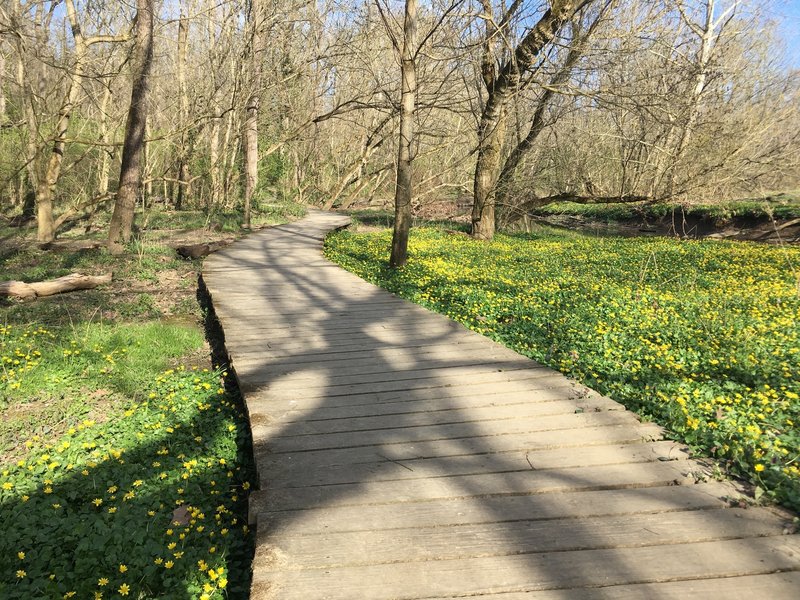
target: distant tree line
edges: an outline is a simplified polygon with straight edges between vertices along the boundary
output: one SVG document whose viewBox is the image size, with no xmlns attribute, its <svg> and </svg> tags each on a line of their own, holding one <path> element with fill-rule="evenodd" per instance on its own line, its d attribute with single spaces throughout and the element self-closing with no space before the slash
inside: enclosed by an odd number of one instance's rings
<svg viewBox="0 0 800 600">
<path fill-rule="evenodd" d="M 582 202 L 615 201 L 711 200 L 800 187 L 800 71 L 789 63 L 767 3 L 745 0 L 553 0 L 549 1 L 435 0 L 423 4 L 385 0 L 202 0 L 115 2 L 107 0 L 7 1 L 0 6 L 0 197 L 4 214 L 35 217 L 40 241 L 51 241 L 69 219 L 114 213 L 109 243 L 118 247 L 131 234 L 127 220 L 136 204 L 162 202 L 177 210 L 241 211 L 246 225 L 260 205 L 290 200 L 330 208 L 369 203 L 397 206 L 399 222 L 430 201 L 471 199 L 473 235 L 490 240 L 498 221 L 509 220 L 533 206 L 564 198 Z"/>
</svg>

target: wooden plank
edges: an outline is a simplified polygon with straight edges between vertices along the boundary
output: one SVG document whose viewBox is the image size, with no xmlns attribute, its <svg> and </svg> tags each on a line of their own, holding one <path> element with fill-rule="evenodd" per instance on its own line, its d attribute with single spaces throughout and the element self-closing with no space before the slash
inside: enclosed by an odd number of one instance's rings
<svg viewBox="0 0 800 600">
<path fill-rule="evenodd" d="M 271 365 L 261 357 L 249 357 L 243 360 L 237 360 L 236 365 L 237 372 L 246 378 L 248 372 L 254 368 L 268 370 L 273 377 L 278 377 L 295 374 L 299 376 L 325 369 L 330 371 L 330 376 L 340 378 L 345 376 L 366 375 L 389 372 L 398 373 L 413 371 L 429 371 L 446 368 L 479 367 L 486 364 L 494 364 L 501 368 L 527 369 L 537 365 L 533 361 L 516 356 L 514 361 L 498 353 L 486 353 L 484 348 L 477 346 L 473 352 L 463 348 L 458 352 L 447 352 L 445 347 L 440 351 L 411 355 L 406 352 L 398 353 L 394 356 L 364 352 L 362 358 L 356 360 L 350 355 L 338 355 L 323 365 L 316 362 L 310 364 L 301 362 L 295 365 L 283 362 L 279 365 Z"/>
<path fill-rule="evenodd" d="M 270 286 L 261 284 L 261 279 L 255 276 L 247 287 L 225 289 L 224 300 L 250 301 L 255 300 L 261 303 L 268 303 L 287 299 L 306 298 L 307 294 L 285 289 L 281 286 Z M 387 295 L 393 298 L 399 297 L 378 287 L 370 287 L 365 289 L 362 285 L 341 286 L 347 293 L 347 299 L 359 301 L 372 299 L 379 295 Z M 318 261 L 309 266 L 325 265 L 329 267 L 330 263 Z"/>
<path fill-rule="evenodd" d="M 400 461 L 389 460 L 375 456 L 373 460 L 347 464 L 318 466 L 304 462 L 303 469 L 298 469 L 294 462 L 283 457 L 273 461 L 265 459 L 263 472 L 269 476 L 268 485 L 270 489 L 351 483 L 366 481 L 391 481 L 517 471 L 554 469 L 686 459 L 688 455 L 683 446 L 670 441 L 654 443 L 634 443 L 618 445 L 578 447 L 569 450 L 555 449 L 532 451 L 521 450 L 500 454 L 485 454 L 416 459 Z"/>
<path fill-rule="evenodd" d="M 372 481 L 309 487 L 268 489 L 258 494 L 251 504 L 255 511 L 327 507 L 334 506 L 385 504 L 401 505 L 407 502 L 434 501 L 461 498 L 479 498 L 509 495 L 536 495 L 549 493 L 671 485 L 684 481 L 688 472 L 694 471 L 694 464 L 684 461 L 663 462 L 597 466 L 547 471 L 530 471 L 468 475 L 415 480 Z"/>
<path fill-rule="evenodd" d="M 256 390 L 286 399 L 309 399 L 317 397 L 324 397 L 328 400 L 338 395 L 351 400 L 359 396 L 370 395 L 379 398 L 396 398 L 400 395 L 405 396 L 412 392 L 423 394 L 428 390 L 451 390 L 460 388 L 464 391 L 475 390 L 478 386 L 498 388 L 504 392 L 562 385 L 567 381 L 565 377 L 546 368 L 495 373 L 476 374 L 474 383 L 462 376 L 454 377 L 449 375 L 421 377 L 411 380 L 405 380 L 359 383 L 327 386 L 322 384 L 316 388 L 291 386 L 282 386 L 281 380 L 274 382 L 268 374 L 251 374 L 245 379 L 244 392 Z"/>
<path fill-rule="evenodd" d="M 314 451 L 274 453 L 266 440 L 254 439 L 254 453 L 260 469 L 270 478 L 269 466 L 275 461 L 283 461 L 299 470 L 310 468 L 314 466 L 324 467 L 374 461 L 381 458 L 387 460 L 400 462 L 409 460 L 441 457 L 507 453 L 521 450 L 564 449 L 600 446 L 616 443 L 632 443 L 662 438 L 660 427 L 650 424 L 644 424 L 636 429 L 626 425 L 615 425 L 603 427 L 589 427 L 580 430 L 580 436 L 569 435 L 563 430 L 538 431 L 521 434 L 508 434 L 488 437 L 479 435 L 453 440 L 442 440 L 428 441 L 423 444 L 402 440 L 398 441 L 384 440 L 377 444 L 335 449 L 322 449 Z"/>
<path fill-rule="evenodd" d="M 256 352 L 266 363 L 276 359 L 295 358 L 301 355 L 356 353 L 365 351 L 370 353 L 379 352 L 385 355 L 390 355 L 392 351 L 397 353 L 404 352 L 415 352 L 434 346 L 447 347 L 452 353 L 464 345 L 475 346 L 475 340 L 464 339 L 463 341 L 452 341 L 440 342 L 428 340 L 411 341 L 405 344 L 395 344 L 347 345 L 307 347 L 300 345 L 296 347 L 274 348 L 270 349 L 263 343 L 254 341 L 248 344 L 241 344 L 234 341 L 228 343 L 230 351 L 237 353 Z"/>
<path fill-rule="evenodd" d="M 537 395 L 534 399 L 528 399 L 530 394 L 511 394 L 498 396 L 495 403 L 484 397 L 469 397 L 456 399 L 438 398 L 431 400 L 412 398 L 405 402 L 395 402 L 338 407 L 330 407 L 298 402 L 287 408 L 291 401 L 278 408 L 268 401 L 253 402 L 249 407 L 251 420 L 255 425 L 276 423 L 285 426 L 290 423 L 304 424 L 309 430 L 323 431 L 348 430 L 350 421 L 372 419 L 380 429 L 401 419 L 404 423 L 445 422 L 463 422 L 470 419 L 482 420 L 483 413 L 491 413 L 497 418 L 524 416 L 545 416 L 569 414 L 584 412 L 621 411 L 625 408 L 613 401 L 602 396 L 583 398 L 574 393 L 575 399 L 570 399 L 570 389 L 555 391 L 548 396 Z"/>
<path fill-rule="evenodd" d="M 309 355 L 297 355 L 288 360 L 284 357 L 271 357 L 253 353 L 263 347 L 259 344 L 254 345 L 252 353 L 247 347 L 232 341 L 228 350 L 241 355 L 239 360 L 243 365 L 256 364 L 268 365 L 278 373 L 281 366 L 290 367 L 296 364 L 304 368 L 322 363 L 326 366 L 331 363 L 344 363 L 357 364 L 362 360 L 378 359 L 387 361 L 396 359 L 415 360 L 424 363 L 432 359 L 451 360 L 458 358 L 471 358 L 485 354 L 491 357 L 496 354 L 494 349 L 489 350 L 478 340 L 471 338 L 455 343 L 430 343 L 418 347 L 404 348 L 382 348 L 377 356 L 374 351 L 362 349 L 335 349 L 323 353 L 331 356 Z"/>
<path fill-rule="evenodd" d="M 372 600 L 409 600 L 434 597 L 465 596 L 509 592 L 567 589 L 697 579 L 766 574 L 782 570 L 795 570 L 800 546 L 795 535 L 688 544 L 548 553 L 503 557 L 487 557 L 458 560 L 399 563 L 330 569 L 292 570 L 291 560 L 276 552 L 272 557 L 276 564 L 286 567 L 282 572 L 256 570 L 252 582 L 269 586 L 269 594 L 282 600 L 307 600 L 312 589 L 319 600 L 350 600 L 354 598 L 368 598 Z M 259 562 L 268 557 L 258 557 Z"/>
<path fill-rule="evenodd" d="M 294 452 L 375 445 L 387 443 L 420 443 L 451 439 L 455 445 L 459 439 L 478 437 L 490 438 L 494 436 L 555 430 L 570 430 L 588 427 L 619 425 L 630 425 L 634 430 L 640 425 L 632 413 L 621 411 L 598 412 L 497 420 L 488 420 L 470 423 L 415 425 L 406 426 L 399 417 L 394 428 L 349 431 L 338 433 L 324 433 L 304 434 L 297 432 L 290 426 L 252 425 L 253 439 L 267 446 L 273 452 Z"/>
<path fill-rule="evenodd" d="M 399 348 L 384 348 L 377 352 L 363 348 L 336 349 L 328 348 L 314 352 L 299 354 L 288 354 L 272 356 L 260 354 L 263 350 L 262 346 L 240 347 L 234 342 L 228 350 L 232 357 L 245 365 L 260 364 L 271 369 L 280 374 L 282 368 L 315 369 L 327 368 L 334 363 L 340 364 L 346 361 L 356 365 L 361 359 L 390 361 L 396 359 L 410 360 L 415 359 L 422 363 L 434 360 L 454 360 L 458 358 L 471 358 L 485 348 L 473 340 L 457 344 L 429 344 L 417 347 Z"/>
<path fill-rule="evenodd" d="M 308 302 L 286 301 L 280 308 L 280 316 L 300 324 L 327 317 L 336 320 L 358 319 L 365 325 L 381 323 L 394 319 L 400 321 L 406 319 L 419 322 L 427 321 L 432 327 L 441 326 L 457 331 L 457 328 L 443 320 L 447 317 L 430 312 L 423 308 L 409 303 L 399 298 L 388 297 L 384 300 L 373 299 L 359 303 L 349 303 L 345 305 L 331 305 L 326 307 L 320 298 L 308 297 Z M 255 306 L 224 308 L 223 313 L 242 317 L 253 316 L 256 322 L 269 322 L 277 307 L 275 303 L 258 302 Z M 279 284 L 280 279 L 276 279 L 275 285 Z"/>
<path fill-rule="evenodd" d="M 312 435 L 322 435 L 340 433 L 391 430 L 401 427 L 429 427 L 472 423 L 482 427 L 484 423 L 511 420 L 518 422 L 535 418 L 537 422 L 556 417 L 570 417 L 576 414 L 583 414 L 585 419 L 595 422 L 592 417 L 597 411 L 577 411 L 574 402 L 530 402 L 504 406 L 472 407 L 465 409 L 453 404 L 445 404 L 438 410 L 360 417 L 331 419 L 316 418 L 313 412 L 300 419 L 292 419 L 290 414 L 284 419 L 259 412 L 254 406 L 250 408 L 251 425 L 260 427 L 260 433 L 265 435 L 269 427 L 279 437 L 287 430 L 291 436 Z M 630 413 L 623 421 L 638 422 Z"/>
<path fill-rule="evenodd" d="M 453 336 L 440 336 L 435 338 L 415 338 L 406 340 L 384 341 L 375 339 L 364 341 L 347 341 L 334 344 L 323 338 L 306 342 L 299 340 L 273 345 L 267 340 L 256 340 L 240 342 L 233 342 L 231 349 L 241 352 L 246 351 L 258 351 L 265 358 L 274 359 L 309 352 L 321 353 L 358 351 L 383 352 L 391 350 L 411 350 L 428 347 L 432 345 L 444 345 L 455 349 L 462 343 L 470 343 L 464 338 L 458 339 Z"/>
<path fill-rule="evenodd" d="M 426 333 L 421 327 L 426 323 L 436 332 L 465 334 L 468 330 L 463 325 L 394 296 L 381 297 L 376 295 L 358 300 L 353 299 L 349 291 L 345 290 L 340 294 L 320 297 L 313 294 L 299 293 L 294 297 L 288 296 L 282 299 L 265 300 L 261 298 L 253 298 L 249 301 L 243 300 L 238 305 L 229 305 L 222 308 L 223 312 L 245 317 L 256 326 L 273 328 L 276 334 L 286 329 L 288 323 L 301 330 L 312 331 L 315 324 L 336 329 L 346 325 L 375 330 L 380 328 L 397 329 L 406 322 L 410 323 L 410 330 L 422 334 Z M 242 332 L 242 323 L 232 325 Z M 318 319 L 328 314 L 329 320 Z"/>
<path fill-rule="evenodd" d="M 425 501 L 404 503 L 401 507 L 392 504 L 325 507 L 314 509 L 299 509 L 251 511 L 261 526 L 260 534 L 291 535 L 315 535 L 328 532 L 372 531 L 401 529 L 413 524 L 424 527 L 511 522 L 526 519 L 543 520 L 569 518 L 581 520 L 598 517 L 723 508 L 728 505 L 721 498 L 736 495 L 730 486 L 716 482 L 704 482 L 696 485 L 662 486 L 628 489 L 596 490 L 552 493 L 535 496 L 535 506 L 530 496 L 494 496 L 482 498 L 477 503 L 471 498 L 457 498 L 433 502 Z"/>
<path fill-rule="evenodd" d="M 533 376 L 552 375 L 552 370 L 527 361 L 494 361 L 488 360 L 481 364 L 440 364 L 438 369 L 434 367 L 436 363 L 428 364 L 428 368 L 413 367 L 405 369 L 395 368 L 387 362 L 383 362 L 383 368 L 368 369 L 361 373 L 342 373 L 337 370 L 330 371 L 308 370 L 298 371 L 277 376 L 269 367 L 255 366 L 251 369 L 243 370 L 237 367 L 237 373 L 244 378 L 258 382 L 264 379 L 273 382 L 269 390 L 284 391 L 306 390 L 312 386 L 329 390 L 333 396 L 344 386 L 364 386 L 370 384 L 396 383 L 421 380 L 425 381 L 448 382 L 452 380 L 466 380 L 476 382 L 493 381 L 502 382 L 529 378 Z"/>
<path fill-rule="evenodd" d="M 549 552 L 670 545 L 767 536 L 781 536 L 785 521 L 764 510 L 723 508 L 710 510 L 599 517 L 584 519 L 524 520 L 453 526 L 411 526 L 401 529 L 331 533 L 323 532 L 316 535 L 301 535 L 265 533 L 259 537 L 259 544 L 266 545 L 289 558 L 292 569 L 320 569 L 428 561 L 443 561 L 492 556 L 496 557 Z M 268 560 L 260 562 L 257 558 L 253 568 L 266 571 L 285 568 Z M 538 511 L 535 501 L 530 501 L 530 514 L 535 515 Z"/>
<path fill-rule="evenodd" d="M 335 336 L 343 337 L 349 332 L 353 334 L 366 334 L 385 338 L 392 337 L 406 337 L 414 335 L 426 338 L 442 337 L 447 336 L 455 341 L 459 338 L 466 339 L 469 332 L 462 326 L 454 322 L 431 322 L 427 316 L 419 315 L 413 318 L 401 315 L 369 321 L 356 317 L 346 318 L 340 317 L 329 321 L 324 310 L 314 314 L 311 308 L 300 317 L 292 318 L 281 314 L 281 307 L 265 306 L 253 307 L 253 314 L 237 311 L 228 317 L 242 320 L 241 324 L 230 331 L 238 339 L 240 335 L 244 341 L 262 338 L 275 340 L 284 338 L 293 331 L 305 338 L 323 334 L 330 337 Z M 248 322 L 253 326 L 245 330 L 241 325 Z"/>
<path fill-rule="evenodd" d="M 489 600 L 636 600 L 647 599 L 670 600 L 706 600 L 714 598 L 729 600 L 793 600 L 797 598 L 800 587 L 800 572 L 793 571 L 750 576 L 739 576 L 709 579 L 695 579 L 657 583 L 641 584 L 627 584 L 587 589 L 583 588 L 494 594 L 484 594 L 472 597 Z M 428 600 L 446 600 L 444 597 L 425 599 Z M 251 599 L 258 600 L 258 596 Z"/>
<path fill-rule="evenodd" d="M 329 410 L 334 411 L 347 410 L 351 407 L 375 406 L 375 411 L 381 411 L 380 405 L 389 405 L 398 406 L 404 403 L 417 403 L 425 399 L 429 400 L 431 410 L 456 406 L 476 398 L 482 398 L 502 406 L 504 398 L 513 399 L 515 403 L 521 400 L 529 403 L 554 401 L 554 394 L 561 394 L 563 399 L 578 401 L 590 398 L 592 392 L 585 387 L 565 379 L 547 380 L 536 380 L 536 385 L 529 384 L 521 389 L 489 383 L 466 387 L 449 387 L 428 389 L 424 394 L 417 393 L 411 394 L 402 391 L 394 393 L 370 394 L 348 397 L 339 395 L 334 402 L 325 397 L 288 398 L 263 392 L 251 395 L 250 404 L 259 410 L 263 408 L 266 415 L 272 407 L 275 411 L 302 410 Z"/>
</svg>

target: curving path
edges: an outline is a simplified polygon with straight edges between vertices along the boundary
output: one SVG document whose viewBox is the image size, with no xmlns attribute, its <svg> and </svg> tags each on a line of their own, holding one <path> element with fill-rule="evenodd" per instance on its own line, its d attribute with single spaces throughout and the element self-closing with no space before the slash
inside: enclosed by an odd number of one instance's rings
<svg viewBox="0 0 800 600">
<path fill-rule="evenodd" d="M 321 242 L 327 231 L 350 223 L 346 217 L 314 211 L 302 221 L 258 232 L 206 260 L 203 272 L 250 415 L 260 487 L 251 497 L 251 519 L 258 524 L 252 600 L 371 600 L 478 597 L 490 600 L 616 598 L 701 598 L 786 599 L 800 597 L 800 535 L 785 535 L 790 515 L 761 508 L 743 508 L 728 499 L 739 495 L 732 485 L 716 482 L 675 443 L 663 441 L 657 427 L 641 423 L 620 405 L 445 318 L 400 299 L 340 269 L 320 256 Z"/>
</svg>

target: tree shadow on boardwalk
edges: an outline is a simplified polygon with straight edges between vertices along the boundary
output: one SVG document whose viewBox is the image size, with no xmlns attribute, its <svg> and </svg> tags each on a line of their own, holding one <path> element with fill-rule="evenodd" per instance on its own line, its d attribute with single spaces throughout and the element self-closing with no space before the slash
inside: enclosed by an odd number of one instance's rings
<svg viewBox="0 0 800 600">
<path fill-rule="evenodd" d="M 776 534 L 776 522 L 758 511 L 724 509 L 715 486 L 678 486 L 689 464 L 675 445 L 643 441 L 652 431 L 604 399 L 458 325 L 387 294 L 322 259 L 318 247 L 323 227 L 310 233 L 302 223 L 281 227 L 239 243 L 210 263 L 207 278 L 249 410 L 261 487 L 251 507 L 258 513 L 259 543 L 254 569 L 254 598 L 425 598 L 500 594 L 508 600 L 535 590 L 564 590 L 549 597 L 574 597 L 574 589 L 771 572 L 791 559 L 772 549 L 771 542 L 735 539 Z M 647 588 L 647 598 L 674 597 L 658 588 Z"/>
</svg>

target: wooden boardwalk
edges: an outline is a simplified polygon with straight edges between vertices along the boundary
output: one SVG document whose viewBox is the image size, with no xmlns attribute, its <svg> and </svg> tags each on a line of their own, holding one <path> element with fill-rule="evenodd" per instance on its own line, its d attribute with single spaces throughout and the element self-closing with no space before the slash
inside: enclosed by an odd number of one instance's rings
<svg viewBox="0 0 800 600">
<path fill-rule="evenodd" d="M 493 600 L 615 598 L 740 598 L 748 600 L 800 598 L 800 535 L 786 535 L 787 515 L 762 508 L 732 507 L 725 497 L 737 495 L 733 485 L 716 482 L 676 444 L 663 440 L 657 427 L 641 423 L 618 404 L 446 319 L 382 291 L 321 258 L 320 247 L 326 231 L 349 222 L 346 217 L 315 212 L 300 222 L 258 232 L 206 260 L 204 275 L 250 415 L 260 486 L 251 498 L 251 518 L 258 523 L 252 600 L 489 598 Z"/>
</svg>

